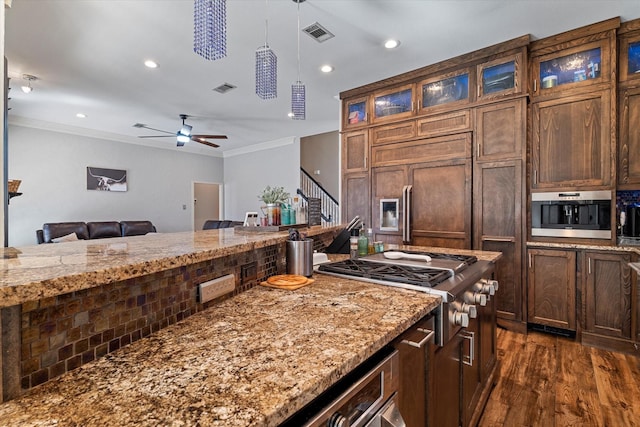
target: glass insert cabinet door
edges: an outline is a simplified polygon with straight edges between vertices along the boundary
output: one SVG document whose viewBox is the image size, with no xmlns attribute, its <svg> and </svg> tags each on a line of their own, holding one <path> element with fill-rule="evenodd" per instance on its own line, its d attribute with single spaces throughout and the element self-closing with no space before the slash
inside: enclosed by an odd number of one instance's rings
<svg viewBox="0 0 640 427">
<path fill-rule="evenodd" d="M 592 79 L 600 78 L 602 69 L 601 60 L 601 50 L 599 47 L 588 50 L 582 51 L 541 62 L 539 68 L 541 90 L 548 89 L 558 86 L 573 83 L 577 83 Z"/>
<path fill-rule="evenodd" d="M 368 124 L 368 97 L 363 97 L 347 100 L 343 104 L 343 128 L 353 128 L 363 126 Z"/>
<path fill-rule="evenodd" d="M 405 116 L 409 116 L 413 114 L 413 85 L 407 85 L 392 91 L 379 94 L 374 97 L 374 115 L 376 119 L 393 117 L 397 118 Z"/>
<path fill-rule="evenodd" d="M 435 81 L 422 83 L 422 99 L 421 108 L 423 109 L 451 103 L 455 102 L 464 101 L 469 99 L 469 74 L 465 73 Z"/>
<path fill-rule="evenodd" d="M 516 73 L 515 61 L 511 61 L 506 63 L 496 65 L 489 67 L 483 69 L 481 77 L 483 95 L 491 94 L 515 88 L 515 71 Z"/>
</svg>

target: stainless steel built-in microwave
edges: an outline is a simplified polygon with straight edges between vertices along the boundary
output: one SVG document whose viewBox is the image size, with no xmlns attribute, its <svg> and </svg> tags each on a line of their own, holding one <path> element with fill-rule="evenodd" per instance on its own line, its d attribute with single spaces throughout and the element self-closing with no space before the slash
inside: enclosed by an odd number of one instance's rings
<svg viewBox="0 0 640 427">
<path fill-rule="evenodd" d="M 531 211 L 532 215 L 532 236 L 603 239 L 611 239 L 612 235 L 611 228 L 611 203 L 612 195 L 611 191 L 578 191 L 576 192 L 554 192 L 532 193 Z"/>
</svg>

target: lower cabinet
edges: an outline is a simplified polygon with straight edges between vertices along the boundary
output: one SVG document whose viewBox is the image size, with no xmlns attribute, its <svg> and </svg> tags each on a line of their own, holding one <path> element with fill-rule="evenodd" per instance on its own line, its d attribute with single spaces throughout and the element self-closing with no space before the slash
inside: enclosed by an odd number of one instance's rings
<svg viewBox="0 0 640 427">
<path fill-rule="evenodd" d="M 622 254 L 585 251 L 583 262 L 583 288 L 582 295 L 584 310 L 584 318 L 582 336 L 582 342 L 593 345 L 611 347 L 623 346 L 622 350 L 629 346 L 627 342 L 632 339 L 632 287 L 631 269 L 628 264 L 632 261 L 630 254 Z"/>
<path fill-rule="evenodd" d="M 528 322 L 574 331 L 582 343 L 618 351 L 637 352 L 634 344 L 640 340 L 632 334 L 639 329 L 633 323 L 636 306 L 637 280 L 628 264 L 633 261 L 632 253 L 624 252 L 579 250 L 529 249 L 528 304 Z"/>
<path fill-rule="evenodd" d="M 576 252 L 562 250 L 528 249 L 528 322 L 574 331 L 576 330 Z"/>
</svg>

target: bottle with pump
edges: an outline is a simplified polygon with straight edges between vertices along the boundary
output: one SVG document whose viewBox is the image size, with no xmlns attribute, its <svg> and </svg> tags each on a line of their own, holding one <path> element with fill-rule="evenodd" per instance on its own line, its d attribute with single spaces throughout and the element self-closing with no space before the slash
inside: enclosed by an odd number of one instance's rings
<svg viewBox="0 0 640 427">
<path fill-rule="evenodd" d="M 364 256 L 368 255 L 368 240 L 365 234 L 364 230 L 364 225 L 363 223 L 363 228 L 360 229 L 360 235 L 358 239 L 358 255 L 360 256 Z"/>
</svg>

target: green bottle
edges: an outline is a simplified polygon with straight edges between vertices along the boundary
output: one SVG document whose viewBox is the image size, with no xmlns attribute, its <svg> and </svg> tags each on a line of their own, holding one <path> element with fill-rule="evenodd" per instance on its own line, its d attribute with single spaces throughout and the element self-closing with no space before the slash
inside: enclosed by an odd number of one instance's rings
<svg viewBox="0 0 640 427">
<path fill-rule="evenodd" d="M 360 230 L 360 234 L 358 240 L 358 255 L 360 256 L 364 256 L 368 255 L 368 240 L 365 234 L 364 229 L 364 224 L 363 226 Z"/>
</svg>

